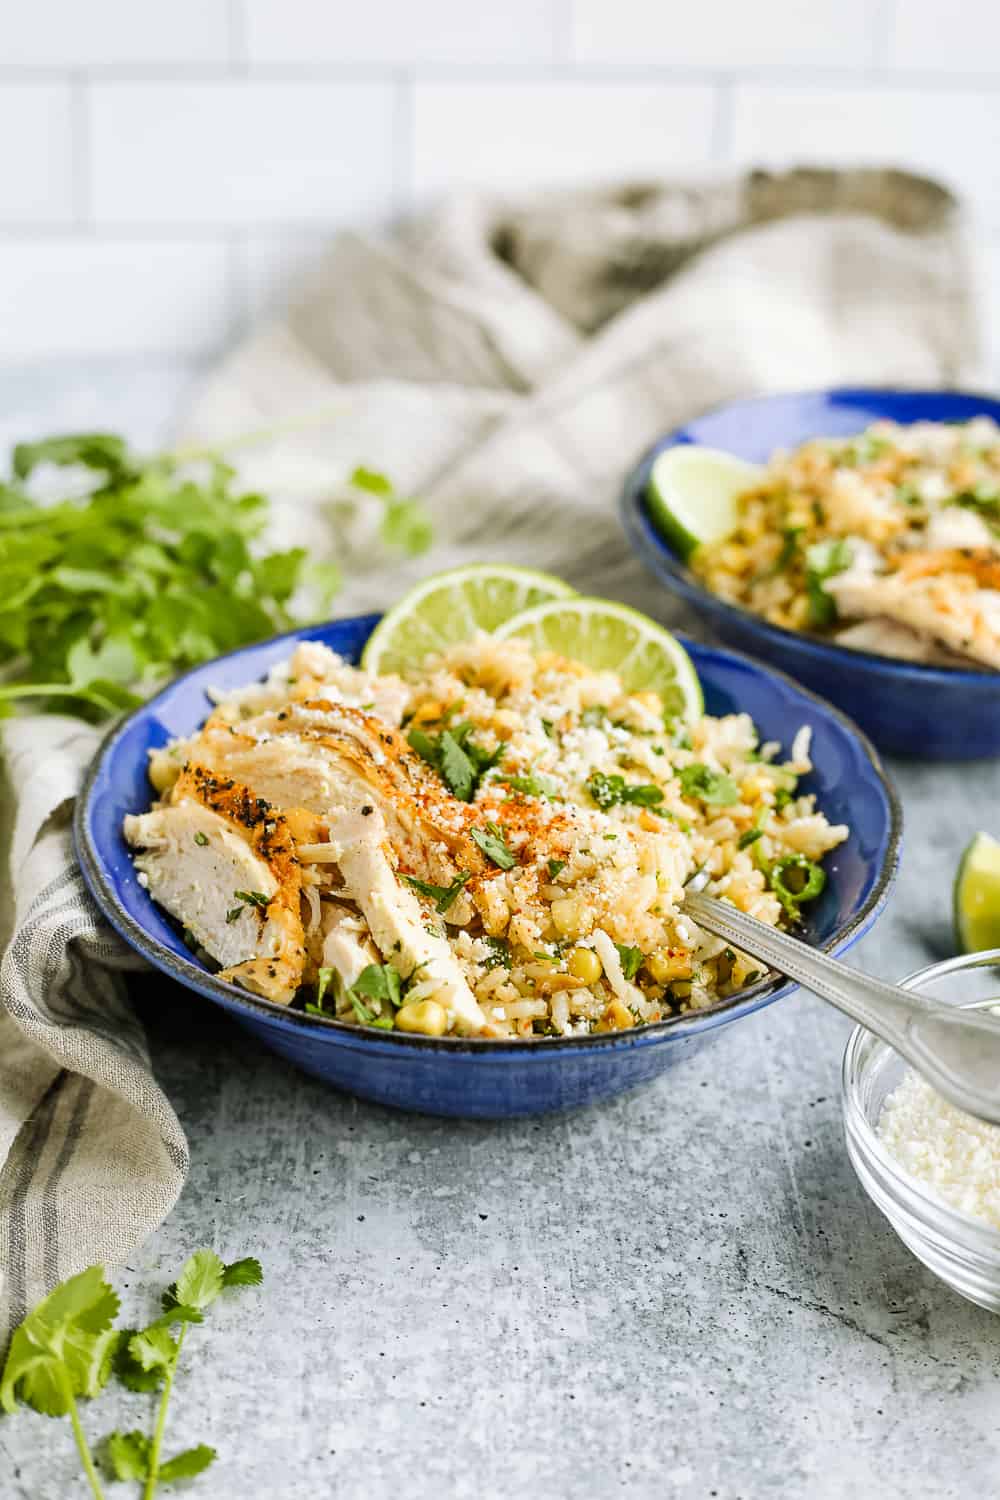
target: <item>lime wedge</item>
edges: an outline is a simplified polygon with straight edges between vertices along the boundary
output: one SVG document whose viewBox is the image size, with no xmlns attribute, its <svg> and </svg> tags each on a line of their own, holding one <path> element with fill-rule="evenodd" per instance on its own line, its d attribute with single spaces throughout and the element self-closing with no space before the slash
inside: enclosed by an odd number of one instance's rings
<svg viewBox="0 0 1000 1500">
<path fill-rule="evenodd" d="M 546 600 L 573 596 L 574 590 L 560 578 L 518 566 L 476 564 L 437 573 L 409 591 L 379 622 L 362 652 L 361 665 L 371 672 L 402 674 L 421 666 L 429 654 L 438 654 L 451 645 L 470 639 L 477 629 L 490 633 L 514 614 Z"/>
<path fill-rule="evenodd" d="M 960 862 L 953 893 L 955 930 L 958 947 L 961 952 L 973 952 L 1000 947 L 1000 843 L 987 833 L 979 832 L 967 847 Z"/>
<path fill-rule="evenodd" d="M 599 670 L 615 670 L 629 693 L 652 689 L 660 694 L 668 715 L 692 724 L 702 716 L 704 705 L 700 683 L 687 652 L 671 634 L 650 618 L 617 602 L 578 596 L 540 604 L 511 618 L 494 632 L 501 639 L 516 637 L 527 640 L 536 650 L 550 650 Z"/>
<path fill-rule="evenodd" d="M 716 541 L 730 534 L 737 526 L 737 497 L 757 482 L 762 471 L 758 467 L 723 451 L 692 445 L 679 445 L 665 450 L 654 460 L 648 483 L 648 498 L 650 513 L 656 528 L 682 559 L 687 559 L 698 546 Z"/>
</svg>

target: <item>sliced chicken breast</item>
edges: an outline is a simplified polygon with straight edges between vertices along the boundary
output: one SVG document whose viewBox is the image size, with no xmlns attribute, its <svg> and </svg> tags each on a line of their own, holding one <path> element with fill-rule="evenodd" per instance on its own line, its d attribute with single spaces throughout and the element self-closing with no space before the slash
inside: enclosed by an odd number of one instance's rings
<svg viewBox="0 0 1000 1500">
<path fill-rule="evenodd" d="M 997 643 L 1000 620 L 1000 592 L 992 588 L 977 587 L 971 575 L 939 572 L 925 577 L 904 576 L 903 571 L 863 580 L 843 575 L 829 579 L 824 586 L 836 602 L 840 617 L 845 620 L 886 619 L 908 628 L 931 645 L 938 644 L 965 658 L 980 661 L 1000 670 L 1000 647 Z"/>
<path fill-rule="evenodd" d="M 380 812 L 374 808 L 367 812 L 344 812 L 330 821 L 330 841 L 336 852 L 346 891 L 363 912 L 373 939 L 386 961 L 394 965 L 405 980 L 420 971 L 407 996 L 408 1001 L 432 997 L 453 1013 L 457 1029 L 475 1034 L 486 1026 L 486 1018 L 467 983 L 445 937 L 428 930 L 424 914 L 412 891 L 398 882 L 390 860 L 386 828 Z"/>
<path fill-rule="evenodd" d="M 221 965 L 222 977 L 279 1003 L 290 1003 L 302 981 L 305 953 L 300 908 L 301 877 L 291 835 L 283 818 L 246 786 L 197 765 L 185 767 L 173 788 L 169 804 L 125 822 L 125 838 L 137 852 L 134 862 L 155 900 L 187 927 L 194 941 Z"/>
</svg>

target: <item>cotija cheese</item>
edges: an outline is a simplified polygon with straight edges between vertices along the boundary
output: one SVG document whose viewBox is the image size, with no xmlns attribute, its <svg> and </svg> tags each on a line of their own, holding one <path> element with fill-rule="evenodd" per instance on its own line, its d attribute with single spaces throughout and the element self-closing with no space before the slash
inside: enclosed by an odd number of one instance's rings
<svg viewBox="0 0 1000 1500">
<path fill-rule="evenodd" d="M 885 1100 L 877 1125 L 878 1138 L 903 1169 L 948 1205 L 1000 1230 L 1000 1128 L 970 1116 L 949 1103 L 914 1070 L 908 1070 L 900 1084 Z"/>
</svg>

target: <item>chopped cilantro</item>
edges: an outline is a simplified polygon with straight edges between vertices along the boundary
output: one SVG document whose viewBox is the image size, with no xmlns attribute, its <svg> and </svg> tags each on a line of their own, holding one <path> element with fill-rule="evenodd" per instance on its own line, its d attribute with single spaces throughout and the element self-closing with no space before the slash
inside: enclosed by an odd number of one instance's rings
<svg viewBox="0 0 1000 1500">
<path fill-rule="evenodd" d="M 551 778 L 534 773 L 523 776 L 503 776 L 505 784 L 520 793 L 548 800 L 554 797 L 557 791 L 557 785 Z"/>
<path fill-rule="evenodd" d="M 615 945 L 620 959 L 623 975 L 627 981 L 631 981 L 635 976 L 643 962 L 644 954 L 640 948 L 616 943 Z"/>
<path fill-rule="evenodd" d="M 499 825 L 488 823 L 485 830 L 477 828 L 471 829 L 471 837 L 486 857 L 501 870 L 510 870 L 516 863 L 516 858 L 505 842 L 505 836 Z"/>
<path fill-rule="evenodd" d="M 558 875 L 566 866 L 567 861 L 550 858 L 547 863 L 548 872 L 551 880 L 555 880 Z"/>
<path fill-rule="evenodd" d="M 716 806 L 729 806 L 739 801 L 739 792 L 735 781 L 728 774 L 716 771 L 705 764 L 696 762 L 679 770 L 677 773 L 684 796 L 697 798 L 707 805 Z"/>
<path fill-rule="evenodd" d="M 501 741 L 493 751 L 488 751 L 471 740 L 472 724 L 465 723 L 453 729 L 446 729 L 436 736 L 431 736 L 419 729 L 410 729 L 407 742 L 438 774 L 458 801 L 471 802 L 485 773 L 500 762 L 506 746 Z"/>
<path fill-rule="evenodd" d="M 508 943 L 502 938 L 485 935 L 481 938 L 489 950 L 489 954 L 483 961 L 486 968 L 490 970 L 499 967 L 510 967 L 510 952 Z"/>
<path fill-rule="evenodd" d="M 445 914 L 470 878 L 469 872 L 462 872 L 446 887 L 429 883 L 408 875 L 403 878 L 421 894 L 434 901 L 439 914 Z"/>
<path fill-rule="evenodd" d="M 663 800 L 663 791 L 654 785 L 646 784 L 630 785 L 619 775 L 594 771 L 587 783 L 587 790 L 598 807 L 605 811 L 616 805 L 625 804 L 647 807 L 654 806 Z"/>
<path fill-rule="evenodd" d="M 227 910 L 225 920 L 228 926 L 238 919 L 244 909 L 243 905 L 240 905 Z"/>
<path fill-rule="evenodd" d="M 811 623 L 818 626 L 828 625 L 837 617 L 836 603 L 823 587 L 825 581 L 850 567 L 853 556 L 852 546 L 845 538 L 836 538 L 812 544 L 805 552 L 806 572 L 806 587 L 809 603 Z"/>
<path fill-rule="evenodd" d="M 199 830 L 194 833 L 194 841 L 196 845 L 203 847 L 207 845 L 209 841 L 205 833 Z"/>
<path fill-rule="evenodd" d="M 250 891 L 236 890 L 233 897 L 247 905 L 251 905 L 262 910 L 269 906 L 272 897 L 258 891 Z"/>
</svg>

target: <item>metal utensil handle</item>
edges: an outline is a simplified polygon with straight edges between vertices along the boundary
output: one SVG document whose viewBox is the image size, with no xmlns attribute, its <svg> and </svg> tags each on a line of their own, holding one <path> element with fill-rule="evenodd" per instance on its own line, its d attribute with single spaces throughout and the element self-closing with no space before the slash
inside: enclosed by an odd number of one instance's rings
<svg viewBox="0 0 1000 1500">
<path fill-rule="evenodd" d="M 928 1010 L 928 1003 L 919 994 L 904 994 L 894 987 L 846 966 L 785 933 L 712 897 L 688 892 L 683 906 L 694 920 L 709 931 L 802 984 L 898 1048 L 906 1044 L 907 1027 L 915 1012 Z"/>
</svg>

